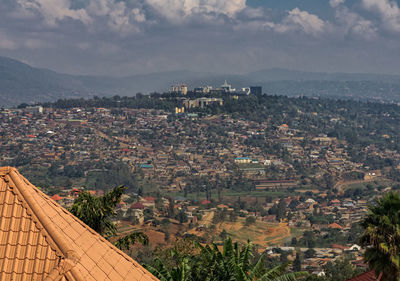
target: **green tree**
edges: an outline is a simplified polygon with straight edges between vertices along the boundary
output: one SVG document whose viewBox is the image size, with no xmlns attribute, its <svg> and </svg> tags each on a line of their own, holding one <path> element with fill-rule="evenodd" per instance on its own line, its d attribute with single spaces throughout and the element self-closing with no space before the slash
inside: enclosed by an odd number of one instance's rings
<svg viewBox="0 0 400 281">
<path fill-rule="evenodd" d="M 156 258 L 154 266 L 146 265 L 146 268 L 154 275 L 162 281 L 187 281 L 191 280 L 190 277 L 190 272 L 191 268 L 189 264 L 189 259 L 184 257 L 179 265 L 179 266 L 169 269 L 168 268 L 163 262 L 160 258 Z"/>
<path fill-rule="evenodd" d="M 341 258 L 339 259 L 338 259 L 333 262 L 328 262 L 323 268 L 325 273 L 325 277 L 326 277 L 331 281 L 344 281 L 358 275 L 362 273 L 362 270 L 356 268 L 350 263 L 349 259 L 345 258 Z"/>
<path fill-rule="evenodd" d="M 382 272 L 382 280 L 390 280 L 388 281 L 400 280 L 400 194 L 391 192 L 386 194 L 380 199 L 378 199 L 376 204 L 369 207 L 369 211 L 367 215 L 361 223 L 364 231 L 360 239 L 361 245 L 367 248 L 365 250 L 364 259 L 375 272 L 378 276 Z"/>
<path fill-rule="evenodd" d="M 120 201 L 123 194 L 126 189 L 124 186 L 118 186 L 107 192 L 104 196 L 93 196 L 87 191 L 81 192 L 70 208 L 69 211 L 101 235 L 108 239 L 115 237 L 117 234 L 117 229 L 112 219 L 117 215 L 116 208 Z M 133 244 L 138 241 L 145 245 L 148 244 L 148 239 L 146 235 L 141 232 L 134 232 L 118 239 L 115 243 L 116 246 L 121 249 L 129 249 L 129 245 Z"/>
<path fill-rule="evenodd" d="M 253 245 L 250 241 L 241 248 L 238 243 L 233 243 L 231 239 L 227 238 L 224 242 L 222 253 L 215 244 L 203 246 L 199 244 L 201 251 L 200 255 L 201 259 L 201 264 L 204 266 L 200 276 L 207 277 L 199 280 L 220 280 L 251 281 L 262 280 L 266 281 L 273 280 L 277 281 L 284 280 L 295 280 L 306 275 L 304 272 L 295 272 L 287 273 L 287 268 L 289 263 L 282 264 L 270 269 L 265 268 L 264 261 L 265 256 L 263 255 L 254 263 L 252 263 L 253 253 Z"/>
<path fill-rule="evenodd" d="M 293 270 L 296 271 L 301 271 L 302 261 L 302 257 L 299 253 L 298 251 L 296 254 L 296 257 L 294 261 L 293 262 Z"/>
<path fill-rule="evenodd" d="M 188 255 L 182 254 L 175 246 L 171 252 L 172 254 L 167 255 L 167 259 L 158 258 L 155 262 L 153 266 L 146 266 L 146 268 L 162 281 L 224 281 L 228 280 L 235 281 L 294 281 L 308 275 L 304 272 L 288 272 L 289 263 L 282 264 L 271 268 L 266 267 L 265 255 L 263 255 L 254 261 L 253 246 L 250 241 L 242 247 L 237 243 L 233 243 L 231 239 L 227 238 L 224 243 L 222 252 L 215 243 L 209 245 L 203 246 L 197 242 L 196 244 L 199 252 L 194 251 L 190 251 Z M 168 266 L 172 259 L 174 266 Z"/>
<path fill-rule="evenodd" d="M 315 257 L 316 252 L 313 248 L 309 248 L 306 252 L 305 250 L 305 257 L 307 258 L 311 258 Z"/>
<path fill-rule="evenodd" d="M 105 237 L 112 236 L 116 235 L 116 227 L 111 218 L 117 215 L 115 210 L 117 205 L 120 201 L 123 193 L 126 188 L 122 186 L 118 186 L 105 194 L 104 196 L 99 196 L 99 197 L 91 195 L 88 191 L 84 191 L 80 193 L 78 197 L 70 208 L 69 211 L 84 222 L 94 230 Z"/>
<path fill-rule="evenodd" d="M 248 226 L 254 224 L 256 221 L 256 217 L 252 216 L 248 216 L 247 218 L 246 216 L 245 225 Z"/>
</svg>

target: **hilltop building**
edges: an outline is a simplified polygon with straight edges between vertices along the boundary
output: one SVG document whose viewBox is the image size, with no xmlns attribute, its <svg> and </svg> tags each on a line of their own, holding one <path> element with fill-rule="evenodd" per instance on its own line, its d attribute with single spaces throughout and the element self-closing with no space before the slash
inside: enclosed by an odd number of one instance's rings
<svg viewBox="0 0 400 281">
<path fill-rule="evenodd" d="M 225 80 L 224 84 L 218 89 L 215 89 L 218 91 L 229 94 L 236 95 L 249 95 L 250 93 L 250 88 L 246 88 L 238 89 L 238 90 L 234 88 L 229 84 L 228 84 L 226 80 Z"/>
<path fill-rule="evenodd" d="M 25 113 L 36 114 L 42 114 L 43 112 L 43 107 L 41 106 L 30 106 L 23 109 L 24 114 Z"/>
<path fill-rule="evenodd" d="M 15 168 L 3 167 L 0 170 L 0 271 L 1 280 L 11 280 L 18 281 L 31 280 L 62 281 L 128 280 L 137 281 L 154 281 L 158 280 L 139 264 L 77 218 L 26 180 Z"/>
<path fill-rule="evenodd" d="M 228 84 L 226 80 L 225 81 L 223 85 L 221 85 L 220 89 L 226 93 L 231 93 L 235 91 L 237 89 L 231 88 L 233 87 L 229 84 Z"/>
<path fill-rule="evenodd" d="M 187 85 L 185 84 L 181 84 L 179 85 L 175 85 L 171 86 L 170 91 L 170 93 L 176 93 L 186 95 L 188 91 Z"/>
<path fill-rule="evenodd" d="M 203 108 L 207 106 L 212 104 L 223 105 L 223 99 L 219 98 L 196 98 L 198 99 L 190 100 L 185 100 L 184 103 L 185 107 L 188 108 L 200 107 Z"/>
<path fill-rule="evenodd" d="M 196 94 L 205 94 L 210 93 L 211 89 L 212 91 L 212 86 L 200 86 L 202 87 L 198 87 L 194 88 L 193 92 Z"/>
<path fill-rule="evenodd" d="M 205 86 L 195 87 L 191 93 L 200 94 L 227 94 L 239 96 L 244 95 L 248 95 L 251 93 L 257 94 L 261 94 L 263 89 L 259 86 L 240 88 L 242 89 L 237 89 L 233 88 L 225 79 L 224 84 L 223 84 L 218 88 L 213 89 L 213 87 L 211 86 Z M 169 92 L 172 93 L 176 93 L 180 94 L 187 95 L 188 91 L 188 88 L 186 84 L 179 84 L 171 86 Z"/>
</svg>

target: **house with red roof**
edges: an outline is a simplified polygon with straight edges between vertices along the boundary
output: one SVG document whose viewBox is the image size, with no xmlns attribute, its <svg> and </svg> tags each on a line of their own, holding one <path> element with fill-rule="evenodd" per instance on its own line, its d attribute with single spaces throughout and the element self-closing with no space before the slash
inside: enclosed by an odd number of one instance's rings
<svg viewBox="0 0 400 281">
<path fill-rule="evenodd" d="M 51 199 L 55 200 L 53 201 L 58 201 L 64 199 L 62 197 L 56 194 L 51 197 Z"/>
<path fill-rule="evenodd" d="M 149 196 L 145 198 L 141 201 L 142 203 L 145 207 L 154 208 L 155 206 L 155 198 L 151 196 Z"/>
<path fill-rule="evenodd" d="M 146 197 L 144 199 L 145 201 L 154 203 L 155 202 L 155 198 L 151 196 Z"/>
<path fill-rule="evenodd" d="M 136 202 L 132 204 L 131 204 L 130 208 L 134 209 L 138 209 L 142 210 L 145 209 L 145 205 L 140 202 Z"/>
<path fill-rule="evenodd" d="M 343 228 L 343 227 L 336 223 L 331 223 L 333 224 L 329 224 L 328 227 L 330 229 L 337 229 L 342 230 Z"/>
<path fill-rule="evenodd" d="M 332 249 L 338 249 L 343 250 L 343 251 L 348 249 L 348 247 L 337 244 L 332 244 Z"/>
<path fill-rule="evenodd" d="M 337 199 L 335 199 L 331 201 L 331 206 L 336 207 L 340 207 L 340 201 Z"/>
<path fill-rule="evenodd" d="M 382 276 L 382 272 L 377 278 L 373 270 L 371 270 L 364 273 L 347 280 L 345 281 L 380 281 Z"/>
<path fill-rule="evenodd" d="M 202 206 L 203 205 L 206 205 L 211 204 L 211 201 L 205 199 L 201 201 Z"/>
</svg>

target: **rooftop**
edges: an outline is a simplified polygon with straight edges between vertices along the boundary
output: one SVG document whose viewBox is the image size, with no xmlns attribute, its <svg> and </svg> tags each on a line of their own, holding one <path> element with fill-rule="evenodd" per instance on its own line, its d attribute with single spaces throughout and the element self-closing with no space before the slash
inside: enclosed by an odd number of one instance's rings
<svg viewBox="0 0 400 281">
<path fill-rule="evenodd" d="M 135 261 L 62 207 L 26 180 L 15 168 L 1 166 L 0 171 L 0 274 L 3 280 L 61 280 L 65 281 L 104 280 L 154 280 L 158 280 Z"/>
<path fill-rule="evenodd" d="M 377 278 L 373 270 L 371 270 L 362 274 L 347 280 L 348 281 L 374 281 L 379 280 L 381 279 L 381 275 Z"/>
</svg>

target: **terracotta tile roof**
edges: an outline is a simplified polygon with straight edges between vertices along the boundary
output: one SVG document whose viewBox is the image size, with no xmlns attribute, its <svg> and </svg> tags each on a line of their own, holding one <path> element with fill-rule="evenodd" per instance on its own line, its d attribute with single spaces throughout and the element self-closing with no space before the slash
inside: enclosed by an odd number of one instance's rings
<svg viewBox="0 0 400 281">
<path fill-rule="evenodd" d="M 135 209 L 145 209 L 145 207 L 142 203 L 138 202 L 134 202 L 136 203 L 131 204 L 130 208 Z"/>
<path fill-rule="evenodd" d="M 328 225 L 328 228 L 335 229 L 342 229 L 342 225 L 341 227 L 340 225 L 336 223 L 331 223 L 333 224 Z"/>
<path fill-rule="evenodd" d="M 3 167 L 0 170 L 0 272 L 1 280 L 52 280 L 73 281 L 106 280 L 130 280 L 135 281 L 158 280 L 136 262 L 55 202 L 21 176 L 15 168 Z"/>
<path fill-rule="evenodd" d="M 332 248 L 334 249 L 338 249 L 345 250 L 349 248 L 349 247 L 337 244 L 332 244 Z"/>
<path fill-rule="evenodd" d="M 377 276 L 379 277 L 377 278 L 373 270 L 371 270 L 362 274 L 347 280 L 345 281 L 379 281 L 381 279 L 381 275 Z"/>
<path fill-rule="evenodd" d="M 57 194 L 54 195 L 50 198 L 56 201 L 58 201 L 62 199 L 62 197 L 61 197 Z"/>
</svg>

